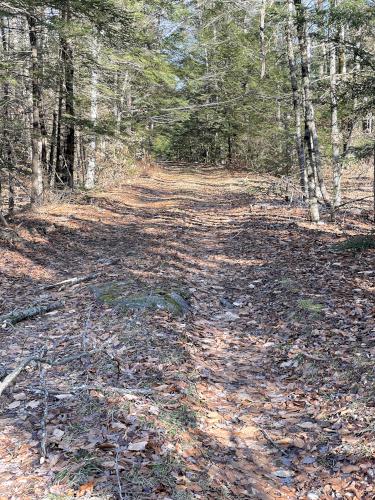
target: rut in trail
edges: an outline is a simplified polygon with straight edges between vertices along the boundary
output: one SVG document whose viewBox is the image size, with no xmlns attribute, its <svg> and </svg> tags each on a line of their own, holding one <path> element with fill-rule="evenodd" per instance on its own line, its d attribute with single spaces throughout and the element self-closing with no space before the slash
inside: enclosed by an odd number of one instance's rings
<svg viewBox="0 0 375 500">
<path fill-rule="evenodd" d="M 334 267 L 326 247 L 337 241 L 333 226 L 317 229 L 304 222 L 304 211 L 272 199 L 248 194 L 249 181 L 260 187 L 263 179 L 245 180 L 243 174 L 231 175 L 220 169 L 167 165 L 110 192 L 96 193 L 73 205 L 49 208 L 46 214 L 30 215 L 25 225 L 40 231 L 17 248 L 4 250 L 2 260 L 7 308 L 27 306 L 31 297 L 40 294 L 41 286 L 75 276 L 100 272 L 95 282 L 45 292 L 45 300 L 64 300 L 64 311 L 19 324 L 12 334 L 3 338 L 2 354 L 16 360 L 36 348 L 48 346 L 59 359 L 74 352 L 94 352 L 81 360 L 46 370 L 48 397 L 46 427 L 49 458 L 40 466 L 39 451 L 44 408 L 38 371 L 32 368 L 22 376 L 2 404 L 0 451 L 2 480 L 0 494 L 14 498 L 70 497 L 90 491 L 93 498 L 170 499 L 208 499 L 338 498 L 349 491 L 353 498 L 372 498 L 371 461 L 353 454 L 370 439 L 367 433 L 354 432 L 356 421 L 338 417 L 338 412 L 362 404 L 361 388 L 353 395 L 345 377 L 354 372 L 350 356 L 354 348 L 357 362 L 362 353 L 346 340 L 361 324 L 363 351 L 367 349 L 365 333 L 371 331 L 371 302 L 364 293 L 360 312 L 347 313 L 348 296 L 354 286 L 358 286 L 354 256 L 336 254 Z M 118 311 L 110 305 L 97 302 L 91 288 L 114 282 L 132 291 L 184 290 L 190 297 L 191 311 L 183 318 L 164 311 Z M 361 256 L 361 272 L 371 268 L 371 257 Z M 352 273 L 342 278 L 343 267 Z M 54 232 L 41 231 L 53 224 Z"/>
</svg>

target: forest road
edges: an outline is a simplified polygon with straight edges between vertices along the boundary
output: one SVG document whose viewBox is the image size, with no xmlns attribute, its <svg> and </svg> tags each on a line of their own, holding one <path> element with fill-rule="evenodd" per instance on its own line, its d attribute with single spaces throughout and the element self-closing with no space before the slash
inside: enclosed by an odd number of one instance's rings
<svg viewBox="0 0 375 500">
<path fill-rule="evenodd" d="M 46 347 L 59 360 L 84 349 L 84 359 L 49 368 L 46 373 L 49 394 L 46 414 L 40 394 L 41 380 L 37 369 L 23 374 L 2 402 L 0 455 L 3 465 L 0 495 L 16 498 L 48 498 L 49 494 L 65 496 L 93 490 L 93 498 L 170 499 L 302 499 L 335 498 L 349 492 L 352 498 L 372 498 L 371 462 L 367 457 L 371 416 L 361 389 L 350 392 L 361 361 L 365 370 L 368 350 L 366 333 L 372 330 L 370 285 L 371 254 L 362 254 L 360 263 L 350 254 L 335 254 L 335 266 L 327 248 L 337 241 L 334 227 L 315 228 L 305 222 L 305 211 L 263 194 L 263 178 L 206 167 L 169 164 L 156 168 L 111 190 L 87 194 L 73 203 L 56 206 L 23 217 L 22 242 L 1 252 L 1 288 L 7 310 L 30 305 L 30 296 L 49 301 L 63 300 L 63 310 L 21 323 L 2 339 L 2 354 L 12 365 L 35 349 Z M 185 316 L 175 316 L 163 310 L 123 311 L 97 300 L 94 290 L 106 285 L 131 293 L 179 290 L 188 293 L 191 309 Z M 46 284 L 92 273 L 94 281 L 42 291 Z M 48 460 L 39 464 L 42 418 L 46 419 Z M 363 287 L 360 306 L 346 310 L 352 289 Z M 361 407 L 361 419 L 337 419 L 338 408 L 351 414 Z M 362 343 L 347 342 L 361 327 Z"/>
</svg>

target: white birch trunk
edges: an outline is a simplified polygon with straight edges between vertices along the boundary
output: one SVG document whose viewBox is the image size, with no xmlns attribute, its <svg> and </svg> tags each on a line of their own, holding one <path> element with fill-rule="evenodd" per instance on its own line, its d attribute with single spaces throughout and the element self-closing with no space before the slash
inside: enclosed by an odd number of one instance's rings
<svg viewBox="0 0 375 500">
<path fill-rule="evenodd" d="M 310 81 L 310 63 L 309 52 L 310 40 L 307 32 L 305 8 L 301 0 L 294 0 L 294 4 L 296 8 L 297 14 L 296 24 L 301 56 L 301 62 L 302 82 L 304 95 L 305 117 L 312 143 L 312 149 L 314 161 L 313 167 L 316 173 L 318 183 L 324 202 L 330 206 L 330 198 L 323 179 L 320 147 L 315 119 L 315 113 L 312 96 Z"/>
<path fill-rule="evenodd" d="M 99 48 L 96 39 L 93 43 L 93 64 L 91 78 L 91 105 L 90 118 L 93 129 L 96 125 L 98 116 L 98 74 L 97 63 Z M 85 180 L 85 189 L 93 189 L 95 185 L 96 175 L 96 164 L 97 144 L 97 140 L 95 130 L 93 130 L 90 142 L 89 151 L 89 156 L 87 164 Z"/>
<path fill-rule="evenodd" d="M 332 152 L 333 174 L 333 206 L 336 207 L 340 205 L 341 201 L 341 188 L 342 166 L 340 150 L 340 136 L 338 112 L 337 85 L 337 47 L 334 41 L 330 45 L 330 88 L 331 110 L 331 136 Z M 335 6 L 334 0 L 330 6 Z"/>
<path fill-rule="evenodd" d="M 39 66 L 38 45 L 35 16 L 32 15 L 28 17 L 29 36 L 31 52 L 31 68 L 32 90 L 32 135 L 31 139 L 32 153 L 32 158 L 31 165 L 32 169 L 31 188 L 31 205 L 36 206 L 41 205 L 43 201 L 43 174 L 40 155 L 41 155 L 42 137 L 40 127 L 40 99 L 41 91 L 39 77 L 40 70 Z"/>
</svg>

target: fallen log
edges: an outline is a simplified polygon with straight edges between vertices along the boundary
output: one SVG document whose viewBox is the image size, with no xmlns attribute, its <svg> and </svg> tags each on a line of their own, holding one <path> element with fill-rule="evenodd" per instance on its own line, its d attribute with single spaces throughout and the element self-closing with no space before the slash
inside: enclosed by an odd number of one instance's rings
<svg viewBox="0 0 375 500">
<path fill-rule="evenodd" d="M 5 315 L 0 316 L 0 326 L 5 327 L 13 325 L 27 319 L 56 310 L 63 307 L 63 302 L 56 302 L 43 305 L 36 305 L 29 308 L 14 311 Z"/>
<path fill-rule="evenodd" d="M 101 276 L 102 273 L 93 273 L 88 275 L 80 277 L 75 277 L 64 280 L 57 283 L 52 284 L 44 286 L 42 290 L 48 290 L 56 288 L 58 288 L 66 286 L 71 286 L 80 283 L 89 281 Z"/>
</svg>

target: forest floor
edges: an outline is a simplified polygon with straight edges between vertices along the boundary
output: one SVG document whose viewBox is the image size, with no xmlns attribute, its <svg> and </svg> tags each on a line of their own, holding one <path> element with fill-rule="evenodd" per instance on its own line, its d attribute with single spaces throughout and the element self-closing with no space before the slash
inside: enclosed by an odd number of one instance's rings
<svg viewBox="0 0 375 500">
<path fill-rule="evenodd" d="M 41 213 L 19 215 L 18 239 L 0 244 L 0 314 L 31 305 L 62 300 L 63 308 L 0 330 L 1 363 L 9 370 L 30 354 L 45 348 L 54 365 L 32 362 L 0 399 L 0 499 L 68 499 L 77 497 L 103 499 L 288 499 L 375 498 L 375 408 L 374 248 L 364 248 L 360 240 L 347 238 L 368 233 L 372 223 L 361 214 L 347 213 L 335 222 L 314 226 L 307 222 L 305 209 L 265 193 L 263 178 L 228 173 L 224 170 L 169 165 L 132 180 L 114 190 L 83 195 L 67 204 L 46 207 Z M 95 299 L 95 288 L 106 283 L 119 284 L 131 291 L 183 290 L 189 295 L 190 311 L 181 317 L 162 310 L 125 312 Z M 46 290 L 44 285 L 99 272 L 91 281 Z M 41 456 L 43 444 L 47 444 L 47 457 Z"/>
</svg>

